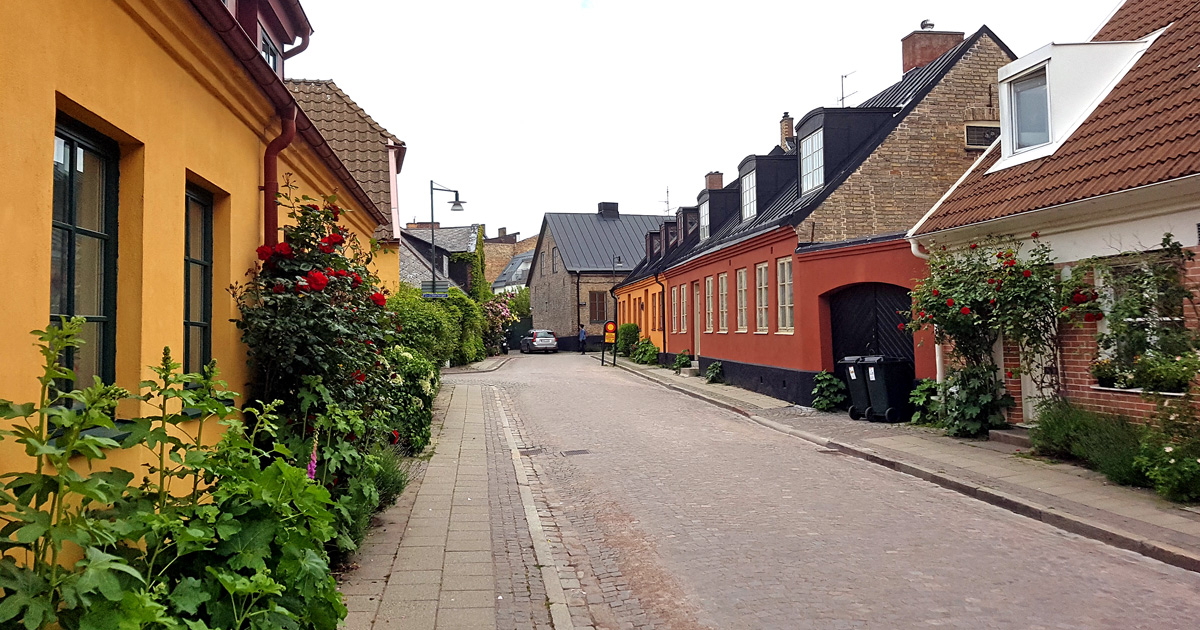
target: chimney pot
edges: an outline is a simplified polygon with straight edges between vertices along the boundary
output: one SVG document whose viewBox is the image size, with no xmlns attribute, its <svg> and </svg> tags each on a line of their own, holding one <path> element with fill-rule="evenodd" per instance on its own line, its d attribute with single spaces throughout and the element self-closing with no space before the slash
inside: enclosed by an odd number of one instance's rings
<svg viewBox="0 0 1200 630">
<path fill-rule="evenodd" d="M 505 227 L 501 227 L 499 228 L 498 229 L 498 237 L 504 237 L 507 235 L 507 231 Z"/>
<path fill-rule="evenodd" d="M 614 202 L 600 202 L 598 205 L 598 213 L 602 218 L 613 219 L 619 219 L 618 203 Z"/>
<path fill-rule="evenodd" d="M 706 189 L 711 190 L 718 190 L 723 188 L 723 173 L 716 171 L 707 173 L 706 178 Z"/>
<path fill-rule="evenodd" d="M 924 67 L 964 40 L 966 33 L 928 30 L 917 30 L 902 39 L 903 69 L 904 74 L 916 68 Z"/>
</svg>

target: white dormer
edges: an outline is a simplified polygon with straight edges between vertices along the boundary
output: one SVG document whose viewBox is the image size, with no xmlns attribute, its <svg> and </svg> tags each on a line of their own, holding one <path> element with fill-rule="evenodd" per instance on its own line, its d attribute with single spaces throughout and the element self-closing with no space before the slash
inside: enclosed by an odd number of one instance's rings
<svg viewBox="0 0 1200 630">
<path fill-rule="evenodd" d="M 1079 128 L 1165 29 L 1135 41 L 1050 44 L 1003 67 L 998 72 L 1001 121 L 1001 141 L 1002 157 L 988 172 L 992 172 L 1051 155 Z"/>
</svg>

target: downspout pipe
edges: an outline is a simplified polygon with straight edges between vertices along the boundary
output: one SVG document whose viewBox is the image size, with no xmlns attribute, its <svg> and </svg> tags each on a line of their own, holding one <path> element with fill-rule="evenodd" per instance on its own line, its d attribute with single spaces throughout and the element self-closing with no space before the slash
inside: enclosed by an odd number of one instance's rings
<svg viewBox="0 0 1200 630">
<path fill-rule="evenodd" d="M 936 381 L 942 384 L 945 380 L 945 370 L 944 349 L 942 343 L 935 343 L 935 353 Z M 911 253 L 916 257 L 927 261 L 930 257 L 929 253 L 921 251 L 921 247 L 917 239 L 909 238 Z"/>
<path fill-rule="evenodd" d="M 283 59 L 286 60 L 291 58 L 303 52 L 308 46 L 310 41 L 311 31 L 307 30 L 300 33 L 301 40 L 300 44 L 292 47 L 282 54 Z"/>
<path fill-rule="evenodd" d="M 669 334 L 665 326 L 665 303 L 667 295 L 665 286 L 659 278 L 659 273 L 655 271 L 654 279 L 662 291 L 659 301 L 660 313 L 660 325 L 659 329 L 663 332 L 663 346 L 662 353 L 668 353 L 667 349 Z"/>
<path fill-rule="evenodd" d="M 266 245 L 273 247 L 278 243 L 278 203 L 277 199 L 279 187 L 278 180 L 278 154 L 292 142 L 296 134 L 296 106 L 292 105 L 285 111 L 280 112 L 281 126 L 281 133 L 268 144 L 264 153 L 264 180 L 262 188 L 264 195 L 264 236 Z"/>
</svg>

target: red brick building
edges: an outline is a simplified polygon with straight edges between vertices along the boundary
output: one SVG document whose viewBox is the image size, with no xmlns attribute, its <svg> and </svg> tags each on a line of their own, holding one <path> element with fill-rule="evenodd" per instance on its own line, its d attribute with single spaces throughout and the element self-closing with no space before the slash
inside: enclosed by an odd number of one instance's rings
<svg viewBox="0 0 1200 630">
<path fill-rule="evenodd" d="M 785 114 L 781 144 L 766 154 L 746 157 L 733 183 L 724 185 L 720 174 L 711 174 L 697 200 L 697 236 L 679 222 L 681 251 L 668 244 L 672 264 L 657 275 L 665 278 L 664 318 L 669 356 L 688 348 L 703 367 L 720 360 L 728 382 L 799 403 L 810 403 L 814 373 L 834 369 L 836 357 L 860 354 L 888 354 L 912 361 L 919 376 L 933 376 L 933 347 L 897 330 L 915 278 L 925 275 L 922 261 L 914 260 L 902 235 L 982 153 L 1000 124 L 995 98 L 996 71 L 1015 57 L 985 26 L 972 35 L 919 30 L 905 38 L 902 80 L 856 107 L 814 109 L 796 122 Z"/>
</svg>

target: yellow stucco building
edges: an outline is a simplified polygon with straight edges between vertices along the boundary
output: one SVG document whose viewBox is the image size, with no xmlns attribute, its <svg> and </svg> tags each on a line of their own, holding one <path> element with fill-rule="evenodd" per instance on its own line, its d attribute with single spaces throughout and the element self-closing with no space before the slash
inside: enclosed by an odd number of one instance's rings
<svg viewBox="0 0 1200 630">
<path fill-rule="evenodd" d="M 247 369 L 239 332 L 231 321 L 239 315 L 226 287 L 242 280 L 255 261 L 255 248 L 265 242 L 263 177 L 270 169 L 268 145 L 279 148 L 277 174 L 291 173 L 302 194 L 338 193 L 343 223 L 365 242 L 391 218 L 374 204 L 295 101 L 283 81 L 285 60 L 305 48 L 312 30 L 297 0 L 43 0 L 0 3 L 0 80 L 5 87 L 0 116 L 0 168 L 6 188 L 0 203 L 4 299 L 0 301 L 0 397 L 20 402 L 37 400 L 41 359 L 28 331 L 42 328 L 60 315 L 87 315 L 87 346 L 70 359 L 82 379 L 94 374 L 133 390 L 168 345 L 190 370 L 215 357 L 232 389 L 245 392 Z M 17 444 L 0 442 L 0 460 L 13 461 Z M 384 269 L 384 284 L 394 280 L 395 269 Z M 294 118 L 294 139 L 287 139 Z"/>
</svg>

